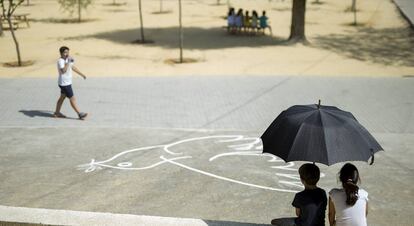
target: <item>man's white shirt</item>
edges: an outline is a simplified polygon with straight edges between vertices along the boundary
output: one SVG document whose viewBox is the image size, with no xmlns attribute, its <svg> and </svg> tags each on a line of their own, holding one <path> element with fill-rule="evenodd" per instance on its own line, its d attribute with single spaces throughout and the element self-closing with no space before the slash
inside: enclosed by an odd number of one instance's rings
<svg viewBox="0 0 414 226">
<path fill-rule="evenodd" d="M 69 62 L 69 60 L 68 58 L 64 59 L 60 57 L 57 63 L 58 71 L 59 74 L 58 83 L 61 86 L 67 86 L 72 84 L 72 67 L 74 63 L 69 63 L 69 65 L 65 73 L 62 73 L 62 69 L 66 66 L 64 65 Z"/>
</svg>

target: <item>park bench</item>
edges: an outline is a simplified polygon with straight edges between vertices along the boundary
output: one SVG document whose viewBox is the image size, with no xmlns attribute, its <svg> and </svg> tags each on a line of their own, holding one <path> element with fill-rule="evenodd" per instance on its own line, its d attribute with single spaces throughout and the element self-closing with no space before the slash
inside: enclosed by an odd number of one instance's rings
<svg viewBox="0 0 414 226">
<path fill-rule="evenodd" d="M 3 29 L 10 29 L 8 21 L 5 19 L 1 18 L 1 24 Z M 14 30 L 18 29 L 19 25 L 19 22 L 12 19 L 11 22 Z"/>
<path fill-rule="evenodd" d="M 12 15 L 11 21 L 12 23 L 13 29 L 15 30 L 19 28 L 20 23 L 25 23 L 27 28 L 30 28 L 30 23 L 29 25 L 28 17 L 29 13 L 26 13 L 22 14 L 16 14 Z M 8 22 L 4 16 L 1 16 L 0 18 L 2 25 L 3 28 L 10 29 L 9 26 Z"/>
<path fill-rule="evenodd" d="M 253 33 L 257 34 L 255 33 L 260 33 L 264 35 L 265 35 L 265 29 L 267 28 L 271 33 L 271 31 L 270 27 L 262 28 L 258 26 L 259 27 L 255 27 L 256 31 Z M 246 30 L 248 29 L 252 29 L 252 27 L 247 27 L 243 26 L 243 28 L 242 26 L 240 30 L 242 34 L 243 33 L 250 33 L 251 31 L 252 30 L 248 31 Z M 223 26 L 221 27 L 224 29 L 226 29 L 229 33 L 233 33 L 232 30 L 233 29 L 239 29 L 235 27 Z"/>
</svg>

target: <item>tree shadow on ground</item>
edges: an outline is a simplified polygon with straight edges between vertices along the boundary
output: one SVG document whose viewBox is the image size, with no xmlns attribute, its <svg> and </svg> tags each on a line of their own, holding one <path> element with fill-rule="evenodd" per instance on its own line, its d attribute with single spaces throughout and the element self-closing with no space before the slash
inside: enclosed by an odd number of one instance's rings
<svg viewBox="0 0 414 226">
<path fill-rule="evenodd" d="M 152 12 L 150 13 L 156 15 L 169 14 L 173 12 L 172 10 L 165 10 L 159 11 L 160 10 Z"/>
<path fill-rule="evenodd" d="M 243 34 L 238 34 L 234 35 L 227 33 L 226 29 L 222 28 L 209 28 L 189 27 L 183 28 L 184 38 L 184 49 L 197 49 L 201 50 L 210 49 L 216 49 L 240 47 L 259 47 L 275 45 L 282 45 L 286 44 L 286 40 L 279 37 L 274 37 L 267 35 L 263 35 L 259 34 L 255 35 Z M 145 36 L 149 39 L 153 40 L 155 43 L 146 46 L 159 46 L 165 48 L 178 48 L 179 29 L 178 27 L 167 27 L 165 28 L 145 28 Z M 139 28 L 135 29 L 118 30 L 83 36 L 65 38 L 65 40 L 82 40 L 90 38 L 102 39 L 122 44 L 129 44 L 133 45 L 132 42 L 140 38 L 140 33 Z"/>
<path fill-rule="evenodd" d="M 93 22 L 97 21 L 100 19 L 92 18 L 86 18 L 81 20 L 81 22 L 79 22 L 77 18 L 44 18 L 40 19 L 30 19 L 30 21 L 35 22 L 46 23 L 63 24 L 76 24 Z"/>
<path fill-rule="evenodd" d="M 104 3 L 101 5 L 106 6 L 113 6 L 114 7 L 123 6 L 127 5 L 127 2 L 115 3 L 117 2 L 113 3 Z"/>
<path fill-rule="evenodd" d="M 115 13 L 120 12 L 132 12 L 132 10 L 120 9 L 107 9 L 103 11 Z"/>
<path fill-rule="evenodd" d="M 312 41 L 312 45 L 315 47 L 325 49 L 350 58 L 386 65 L 391 65 L 406 66 L 410 67 L 414 66 L 414 32 L 408 28 L 388 28 L 384 29 L 362 28 L 357 28 L 356 32 L 345 34 L 335 34 L 319 36 Z"/>
<path fill-rule="evenodd" d="M 270 224 L 263 224 L 249 223 L 237 222 L 229 221 L 225 221 L 207 220 L 202 220 L 209 226 L 243 226 L 270 226 Z"/>
<path fill-rule="evenodd" d="M 325 2 L 317 1 L 312 1 L 311 4 L 314 5 L 321 5 L 325 4 Z"/>
</svg>

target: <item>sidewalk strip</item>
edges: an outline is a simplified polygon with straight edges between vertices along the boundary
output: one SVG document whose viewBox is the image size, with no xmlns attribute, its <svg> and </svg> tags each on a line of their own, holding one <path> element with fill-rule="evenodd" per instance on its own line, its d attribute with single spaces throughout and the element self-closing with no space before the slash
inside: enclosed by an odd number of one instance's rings
<svg viewBox="0 0 414 226">
<path fill-rule="evenodd" d="M 60 210 L 36 208 L 17 207 L 5 206 L 0 205 L 0 224 L 4 224 L 6 222 L 13 222 L 37 224 L 58 225 L 86 225 L 90 226 L 117 225 L 127 225 L 154 226 L 158 225 L 169 226 L 209 226 L 204 221 L 199 219 L 163 217 L 155 216 L 136 215 L 128 214 L 120 214 L 97 212 L 76 211 L 66 210 Z"/>
</svg>

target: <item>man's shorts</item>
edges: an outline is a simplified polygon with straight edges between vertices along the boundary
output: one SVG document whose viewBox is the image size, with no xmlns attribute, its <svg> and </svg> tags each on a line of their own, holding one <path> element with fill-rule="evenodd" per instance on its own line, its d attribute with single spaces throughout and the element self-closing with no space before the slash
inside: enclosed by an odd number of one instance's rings
<svg viewBox="0 0 414 226">
<path fill-rule="evenodd" d="M 67 95 L 65 96 L 69 98 L 73 97 L 74 94 L 73 93 L 72 86 L 70 85 L 64 86 L 60 86 L 59 84 L 59 86 L 61 90 L 61 94 Z"/>
</svg>

